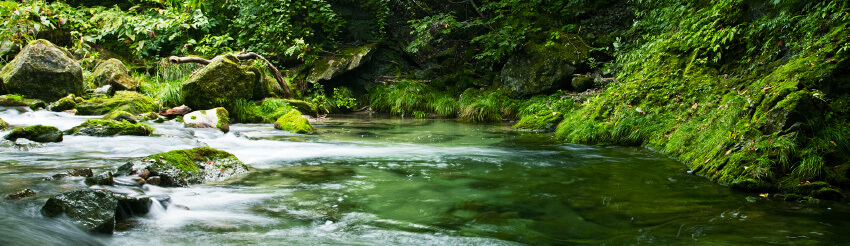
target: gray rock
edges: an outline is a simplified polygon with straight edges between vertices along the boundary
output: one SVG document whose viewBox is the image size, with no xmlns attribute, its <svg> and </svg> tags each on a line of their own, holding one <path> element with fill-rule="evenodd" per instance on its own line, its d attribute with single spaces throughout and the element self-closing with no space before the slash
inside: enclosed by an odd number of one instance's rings
<svg viewBox="0 0 850 246">
<path fill-rule="evenodd" d="M 94 72 L 92 74 L 92 80 L 97 87 L 107 86 L 111 86 L 111 89 L 116 90 L 137 90 L 140 84 L 139 81 L 131 77 L 128 70 L 120 60 L 112 58 L 105 61 L 98 65 Z"/>
<path fill-rule="evenodd" d="M 178 150 L 156 154 L 147 157 L 143 160 L 133 162 L 133 167 L 138 170 L 144 168 L 150 171 L 151 179 L 154 177 L 159 177 L 159 185 L 166 187 L 186 187 L 192 184 L 200 184 L 212 182 L 223 181 L 239 176 L 248 172 L 247 166 L 230 153 L 206 147 L 199 147 L 194 149 L 182 150 Z"/>
<path fill-rule="evenodd" d="M 102 173 L 97 175 L 93 177 L 87 178 L 86 177 L 85 183 L 88 185 L 102 185 L 111 186 L 115 184 L 112 172 L 104 172 Z"/>
<path fill-rule="evenodd" d="M 214 58 L 211 63 L 207 65 L 190 77 L 187 82 L 182 85 L 181 90 L 181 96 L 186 106 L 197 109 L 206 108 L 228 107 L 234 102 L 240 99 L 250 100 L 253 96 L 254 84 L 258 82 L 260 76 L 257 75 L 245 66 L 239 65 L 240 61 L 234 56 L 230 54 Z"/>
<path fill-rule="evenodd" d="M 338 77 L 345 73 L 358 68 L 365 64 L 370 60 L 376 49 L 377 43 L 373 43 L 358 47 L 341 50 L 342 55 L 331 58 L 322 59 L 314 62 L 314 65 L 307 78 L 308 82 L 313 83 L 330 80 Z"/>
<path fill-rule="evenodd" d="M 113 195 L 117 200 L 118 206 L 115 212 L 116 220 L 120 221 L 128 219 L 135 216 L 139 216 L 147 214 L 149 212 L 153 202 L 151 196 L 135 196 L 124 194 L 117 194 L 117 193 Z"/>
<path fill-rule="evenodd" d="M 115 224 L 115 213 L 118 203 L 112 192 L 103 190 L 76 190 L 57 195 L 47 200 L 40 212 L 47 217 L 56 217 L 64 215 L 74 224 L 85 231 L 112 234 Z"/>
<path fill-rule="evenodd" d="M 582 58 L 586 58 L 589 49 L 576 40 L 566 44 L 544 45 L 545 44 L 527 43 L 523 49 L 508 60 L 495 84 L 512 96 L 525 96 L 568 87 L 577 64 L 581 62 Z M 576 35 L 567 35 L 568 40 Z"/>
<path fill-rule="evenodd" d="M 69 94 L 81 95 L 84 91 L 82 72 L 80 65 L 73 57 L 71 53 L 45 40 L 36 40 L 31 42 L 9 63 L 0 72 L 1 82 L 0 86 L 4 86 L 8 93 L 22 95 L 28 98 L 34 98 L 46 101 L 55 101 Z"/>
<path fill-rule="evenodd" d="M 14 130 L 5 136 L 4 135 L 4 139 L 14 141 L 20 138 L 25 138 L 37 142 L 61 142 L 63 139 L 63 133 L 56 128 L 57 127 L 39 125 L 35 125 L 22 128 L 18 128 Z"/>
</svg>

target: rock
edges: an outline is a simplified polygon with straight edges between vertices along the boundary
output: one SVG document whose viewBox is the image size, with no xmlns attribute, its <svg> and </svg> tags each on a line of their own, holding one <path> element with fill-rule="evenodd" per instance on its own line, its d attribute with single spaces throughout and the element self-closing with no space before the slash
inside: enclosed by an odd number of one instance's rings
<svg viewBox="0 0 850 246">
<path fill-rule="evenodd" d="M 183 116 L 193 111 L 192 110 L 192 109 L 185 105 L 181 105 L 181 106 L 176 107 L 160 112 L 160 115 L 170 118 L 172 118 L 178 116 Z"/>
<path fill-rule="evenodd" d="M 92 90 L 93 95 L 94 94 L 99 95 L 104 95 L 108 97 L 110 97 L 114 96 L 115 92 L 115 90 L 113 86 L 109 85 L 105 85 Z"/>
<path fill-rule="evenodd" d="M 285 100 L 288 104 L 297 109 L 304 114 L 315 116 L 317 115 L 317 107 L 315 104 L 300 100 L 296 100 L 288 99 L 286 100 Z"/>
<path fill-rule="evenodd" d="M 162 181 L 160 176 L 151 176 L 145 180 L 147 184 L 159 186 L 161 184 L 161 180 Z"/>
<path fill-rule="evenodd" d="M 547 45 L 534 43 L 527 43 L 523 49 L 508 60 L 497 79 L 496 84 L 511 96 L 525 96 L 567 87 L 577 64 L 587 57 L 589 47 L 585 46 L 580 42 L 573 40 L 571 44 L 565 41 L 566 44 Z M 576 35 L 567 35 L 563 38 L 574 39 Z M 582 44 L 580 47 L 573 46 Z"/>
<path fill-rule="evenodd" d="M 827 187 L 823 187 L 817 190 L 816 190 L 811 193 L 811 196 L 818 199 L 833 200 L 840 200 L 843 196 L 839 190 L 835 188 Z"/>
<path fill-rule="evenodd" d="M 342 55 L 314 61 L 314 65 L 307 77 L 307 81 L 311 83 L 317 83 L 320 81 L 326 81 L 336 78 L 345 73 L 358 68 L 370 60 L 376 49 L 376 42 L 362 46 L 348 49 L 341 50 Z"/>
<path fill-rule="evenodd" d="M 535 130 L 542 131 L 550 131 L 554 130 L 558 123 L 563 119 L 564 115 L 559 112 L 545 111 L 547 112 L 541 112 L 534 115 L 524 117 L 516 124 L 513 127 L 517 129 Z"/>
<path fill-rule="evenodd" d="M 152 197 L 148 196 L 133 196 L 125 194 L 114 194 L 118 204 L 115 212 L 116 220 L 120 221 L 128 219 L 132 217 L 144 215 L 148 213 L 153 203 Z"/>
<path fill-rule="evenodd" d="M 84 177 L 94 177 L 92 169 L 86 168 L 82 168 L 84 169 L 74 169 L 70 171 L 63 173 L 56 174 L 48 178 L 45 178 L 45 180 L 59 180 L 69 176 Z"/>
<path fill-rule="evenodd" d="M 114 90 L 137 90 L 140 84 L 137 80 L 131 77 L 128 70 L 120 60 L 112 58 L 100 63 L 92 74 L 92 80 L 97 87 L 110 85 Z"/>
<path fill-rule="evenodd" d="M 576 76 L 572 78 L 571 83 L 572 89 L 577 92 L 581 92 L 585 91 L 594 87 L 594 81 L 590 77 L 580 76 Z"/>
<path fill-rule="evenodd" d="M 81 65 L 73 57 L 71 53 L 45 40 L 40 39 L 31 42 L 10 62 L 0 72 L 1 86 L 5 86 L 8 93 L 21 95 L 30 98 L 40 99 L 46 101 L 55 101 L 69 94 L 82 95 L 84 88 Z"/>
<path fill-rule="evenodd" d="M 355 174 L 354 170 L 348 168 L 338 167 L 310 166 L 290 166 L 292 167 L 287 167 L 281 170 L 281 176 L 295 178 L 305 181 L 312 182 L 318 182 L 330 180 L 339 177 L 344 177 L 351 176 Z"/>
<path fill-rule="evenodd" d="M 313 127 L 306 118 L 302 117 L 301 112 L 297 110 L 293 109 L 288 113 L 280 117 L 274 124 L 274 128 L 281 130 L 289 131 L 302 134 L 309 134 L 313 133 Z"/>
<path fill-rule="evenodd" d="M 0 130 L 4 130 L 10 126 L 10 125 L 1 118 L 0 119 Z"/>
<path fill-rule="evenodd" d="M 118 176 L 122 176 L 131 175 L 133 171 L 134 162 L 128 162 L 123 165 L 119 166 L 116 170 L 115 174 Z"/>
<path fill-rule="evenodd" d="M 0 106 L 6 107 L 23 106 L 28 106 L 28 104 L 24 101 L 22 97 L 18 95 L 4 95 L 0 96 Z"/>
<path fill-rule="evenodd" d="M 30 189 L 25 189 L 16 193 L 8 195 L 4 198 L 7 200 L 15 200 L 33 196 L 37 195 L 35 194 L 37 193 Z"/>
<path fill-rule="evenodd" d="M 93 177 L 87 178 L 86 177 L 85 184 L 91 186 L 96 185 L 100 185 L 111 186 L 115 184 L 112 172 L 104 172 L 102 173 L 97 175 Z"/>
<path fill-rule="evenodd" d="M 57 195 L 47 200 L 40 212 L 47 217 L 56 217 L 64 215 L 74 224 L 85 231 L 112 234 L 115 224 L 115 214 L 118 204 L 111 191 L 99 190 L 76 190 Z"/>
<path fill-rule="evenodd" d="M 127 121 L 105 120 L 94 120 L 90 119 L 81 124 L 66 131 L 66 134 L 93 136 L 102 136 L 100 137 L 109 136 L 126 135 L 137 136 L 150 136 L 153 132 L 153 128 L 143 123 L 131 123 Z"/>
<path fill-rule="evenodd" d="M 60 99 L 55 102 L 51 103 L 48 107 L 49 110 L 55 112 L 60 112 L 68 110 L 74 109 L 76 105 L 76 97 L 72 94 Z"/>
<path fill-rule="evenodd" d="M 178 150 L 162 153 L 152 155 L 145 158 L 146 161 L 140 161 L 134 162 L 134 166 L 140 166 L 149 170 L 151 176 L 159 176 L 161 186 L 170 187 L 185 187 L 191 184 L 200 184 L 208 182 L 223 181 L 244 174 L 248 172 L 247 166 L 230 153 L 206 147 L 199 147 L 194 149 L 182 150 Z"/>
<path fill-rule="evenodd" d="M 239 60 L 231 54 L 227 54 L 213 59 L 211 63 L 207 65 L 190 77 L 187 82 L 182 85 L 181 90 L 181 96 L 184 102 L 188 107 L 197 109 L 205 108 L 230 107 L 232 103 L 242 99 L 248 100 L 252 98 L 254 85 L 258 80 L 258 76 L 245 67 L 239 64 Z"/>
<path fill-rule="evenodd" d="M 137 175 L 143 179 L 147 179 L 150 175 L 150 171 L 146 169 L 142 168 L 136 172 Z"/>
<path fill-rule="evenodd" d="M 229 123 L 228 112 L 224 107 L 219 107 L 219 108 L 207 110 L 196 111 L 188 114 L 183 117 L 185 127 L 194 128 L 216 128 L 220 130 L 225 133 L 229 131 Z"/>
<path fill-rule="evenodd" d="M 63 134 L 56 127 L 39 125 L 35 125 L 22 128 L 18 128 L 14 130 L 5 136 L 3 137 L 7 140 L 14 141 L 20 138 L 25 138 L 37 142 L 61 142 L 63 139 Z"/>
<path fill-rule="evenodd" d="M 132 124 L 136 124 L 139 123 L 138 121 L 133 114 L 130 113 L 125 111 L 114 111 L 101 118 L 104 120 L 124 121 Z"/>
<path fill-rule="evenodd" d="M 118 91 L 113 98 L 97 98 L 78 103 L 76 107 L 78 115 L 104 115 L 114 111 L 125 111 L 134 114 L 138 114 L 150 112 L 155 112 L 159 110 L 159 105 L 154 102 L 151 98 L 138 93 L 139 92 L 125 91 Z"/>
<path fill-rule="evenodd" d="M 132 177 L 131 180 L 135 182 L 140 186 L 144 185 L 145 183 L 146 185 L 146 180 L 143 178 L 136 176 L 137 177 Z"/>
</svg>

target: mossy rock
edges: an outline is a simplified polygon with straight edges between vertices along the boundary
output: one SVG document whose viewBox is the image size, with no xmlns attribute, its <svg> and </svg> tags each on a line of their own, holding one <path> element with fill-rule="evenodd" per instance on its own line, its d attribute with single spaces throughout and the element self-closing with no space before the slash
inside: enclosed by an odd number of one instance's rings
<svg viewBox="0 0 850 246">
<path fill-rule="evenodd" d="M 115 213 L 118 203 L 112 192 L 105 190 L 76 190 L 63 193 L 50 198 L 41 209 L 41 213 L 47 217 L 54 217 L 65 216 L 75 225 L 84 231 L 110 234 L 113 233 L 115 222 Z"/>
<path fill-rule="evenodd" d="M 360 67 L 368 62 L 377 49 L 377 43 L 372 43 L 357 47 L 340 50 L 341 55 L 336 56 L 315 61 L 313 67 L 308 74 L 307 78 L 307 82 L 312 83 L 317 83 L 320 81 L 324 81 L 331 80 L 340 76 L 345 73 Z"/>
<path fill-rule="evenodd" d="M 290 112 L 281 117 L 274 123 L 274 127 L 277 129 L 303 134 L 309 134 L 313 133 L 313 128 L 309 121 L 303 117 L 300 111 L 296 110 L 291 110 Z"/>
<path fill-rule="evenodd" d="M 0 119 L 0 130 L 4 130 L 10 126 L 10 125 L 1 118 Z"/>
<path fill-rule="evenodd" d="M 30 98 L 34 98 L 52 102 L 60 99 L 69 94 L 82 95 L 85 88 L 83 83 L 82 68 L 70 52 L 47 41 L 39 39 L 31 42 L 10 62 L 0 70 L 0 87 L 5 87 L 7 93 L 20 95 Z"/>
<path fill-rule="evenodd" d="M 215 109 L 194 111 L 194 112 L 187 114 L 183 117 L 184 126 L 192 128 L 216 128 L 220 130 L 225 133 L 229 131 L 229 113 L 224 107 L 220 107 Z"/>
<path fill-rule="evenodd" d="M 78 115 L 104 115 L 114 111 L 125 111 L 132 114 L 140 114 L 159 110 L 159 106 L 151 98 L 137 92 L 127 91 L 118 91 L 113 98 L 103 98 L 91 99 L 77 104 L 76 108 Z"/>
<path fill-rule="evenodd" d="M 233 112 L 233 103 L 240 99 L 249 100 L 254 96 L 253 90 L 258 78 L 247 66 L 240 65 L 240 61 L 230 53 L 213 59 L 211 63 L 207 65 L 190 77 L 187 82 L 182 85 L 181 90 L 182 101 L 191 108 L 195 109 L 224 107 Z"/>
<path fill-rule="evenodd" d="M 296 100 L 289 99 L 285 100 L 293 107 L 305 114 L 314 116 L 317 115 L 317 107 L 315 104 L 308 102 L 300 100 Z"/>
<path fill-rule="evenodd" d="M 76 97 L 72 94 L 71 94 L 52 103 L 48 106 L 48 110 L 56 112 L 60 112 L 73 109 L 76 107 Z"/>
<path fill-rule="evenodd" d="M 105 116 L 100 119 L 104 120 L 125 121 L 129 123 L 134 124 L 138 123 L 136 116 L 128 112 L 119 110 L 120 111 L 114 111 L 105 115 Z M 151 114 L 147 114 L 145 115 L 149 115 Z"/>
<path fill-rule="evenodd" d="M 13 95 L 9 94 L 11 95 L 4 95 L 0 96 L 0 106 L 6 107 L 27 106 L 29 105 L 24 101 L 24 100 L 22 96 L 18 95 Z"/>
<path fill-rule="evenodd" d="M 562 40 L 563 44 L 548 45 L 532 42 L 527 43 L 521 51 L 509 58 L 497 80 L 497 85 L 504 90 L 511 96 L 525 96 L 558 89 L 568 87 L 574 71 L 583 58 L 587 58 L 589 47 L 580 42 L 569 42 Z M 575 39 L 577 35 L 565 35 L 562 39 Z"/>
<path fill-rule="evenodd" d="M 207 147 L 192 148 L 194 149 L 171 151 L 147 156 L 144 161 L 136 162 L 135 166 L 142 166 L 151 172 L 151 176 L 160 176 L 161 180 L 160 185 L 170 187 L 185 187 L 191 184 L 200 184 L 209 182 L 222 181 L 244 174 L 248 172 L 248 167 L 231 154 L 223 151 Z"/>
<path fill-rule="evenodd" d="M 112 58 L 100 63 L 91 75 L 91 81 L 94 83 L 95 87 L 100 87 L 108 85 L 112 86 L 112 89 L 117 90 L 137 90 L 140 84 L 139 81 L 130 76 L 127 68 L 125 67 L 124 63 L 117 59 Z"/>
<path fill-rule="evenodd" d="M 541 112 L 534 115 L 526 116 L 524 117 L 516 124 L 513 127 L 517 129 L 535 130 L 542 131 L 550 131 L 554 130 L 557 125 L 563 118 L 564 114 L 557 112 L 548 111 L 546 112 Z"/>
<path fill-rule="evenodd" d="M 17 139 L 22 138 L 28 139 L 32 141 L 39 142 L 61 142 L 63 139 L 63 133 L 56 128 L 56 127 L 40 125 L 27 126 L 29 127 L 18 128 L 14 130 L 5 136 L 4 135 L 4 139 L 12 141 L 16 141 Z"/>
<path fill-rule="evenodd" d="M 774 191 L 777 189 L 776 185 L 770 182 L 763 180 L 751 178 L 743 178 L 730 184 L 732 188 L 744 191 L 753 192 L 769 192 Z"/>
<path fill-rule="evenodd" d="M 127 121 L 103 120 L 89 119 L 80 125 L 70 129 L 65 133 L 70 134 L 92 136 L 114 136 L 121 135 L 144 136 L 150 136 L 153 132 L 153 128 L 143 123 L 131 123 Z"/>
<path fill-rule="evenodd" d="M 572 90 L 577 92 L 581 92 L 585 91 L 594 87 L 594 81 L 590 77 L 580 76 L 576 76 L 572 78 L 571 82 Z"/>
</svg>

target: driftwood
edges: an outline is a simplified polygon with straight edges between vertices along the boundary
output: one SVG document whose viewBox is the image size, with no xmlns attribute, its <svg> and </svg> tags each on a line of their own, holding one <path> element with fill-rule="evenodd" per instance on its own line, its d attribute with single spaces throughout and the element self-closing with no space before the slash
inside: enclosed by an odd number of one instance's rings
<svg viewBox="0 0 850 246">
<path fill-rule="evenodd" d="M 285 82 L 279 70 L 270 62 L 262 56 L 253 52 L 249 52 L 247 53 L 241 53 L 233 55 L 240 60 L 255 59 L 259 59 L 265 62 L 277 81 L 280 85 L 283 90 L 284 96 L 288 98 L 292 96 L 291 91 L 289 87 Z M 209 64 L 213 61 L 198 57 L 182 57 L 172 56 L 168 59 L 170 63 L 178 64 L 183 63 L 195 63 L 205 65 Z"/>
</svg>

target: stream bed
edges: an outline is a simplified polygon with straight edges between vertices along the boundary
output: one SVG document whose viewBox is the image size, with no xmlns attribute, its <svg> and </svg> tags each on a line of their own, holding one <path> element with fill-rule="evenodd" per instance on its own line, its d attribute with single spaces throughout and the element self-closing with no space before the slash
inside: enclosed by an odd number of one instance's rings
<svg viewBox="0 0 850 246">
<path fill-rule="evenodd" d="M 816 204 L 784 201 L 778 196 L 737 192 L 702 177 L 688 174 L 688 166 L 649 149 L 634 147 L 604 147 L 558 143 L 548 134 L 512 130 L 508 124 L 467 124 L 441 119 L 404 119 L 362 115 L 340 115 L 315 124 L 317 135 L 301 135 L 275 130 L 271 124 L 234 124 L 228 134 L 212 129 L 189 129 L 176 122 L 154 123 L 155 137 L 105 137 L 65 136 L 63 142 L 20 146 L 5 140 L 0 141 L 0 196 L 30 188 L 37 192 L 36 197 L 0 201 L 0 245 L 38 245 L 61 244 L 88 245 L 244 245 L 248 244 L 285 245 L 547 245 L 768 244 L 829 245 L 850 243 L 850 205 L 827 200 Z M 60 219 L 47 219 L 40 214 L 41 205 L 54 194 L 86 187 L 82 179 L 42 180 L 53 175 L 77 168 L 91 168 L 98 172 L 112 170 L 128 161 L 156 153 L 206 145 L 232 153 L 252 168 L 250 173 L 232 181 L 181 188 L 165 188 L 146 185 L 147 193 L 169 195 L 172 202 L 166 207 L 153 208 L 150 213 L 118 224 L 113 235 L 87 234 Z M 14 126 L 41 124 L 68 129 L 90 118 L 69 114 L 0 107 L 0 117 Z"/>
</svg>

